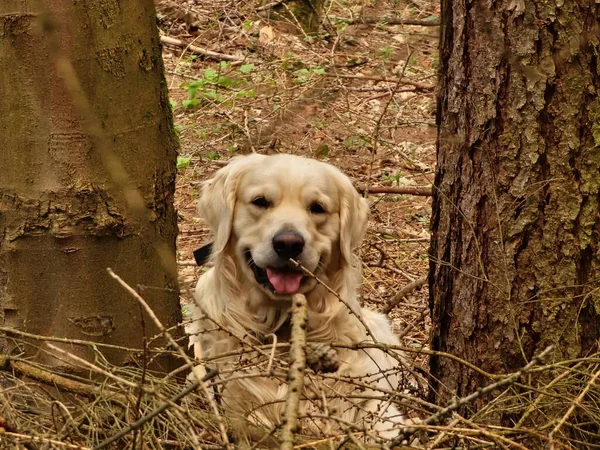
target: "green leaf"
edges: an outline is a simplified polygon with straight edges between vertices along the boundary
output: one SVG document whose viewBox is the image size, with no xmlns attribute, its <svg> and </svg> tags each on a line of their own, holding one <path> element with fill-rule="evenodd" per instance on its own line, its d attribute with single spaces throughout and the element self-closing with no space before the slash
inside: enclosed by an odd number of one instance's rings
<svg viewBox="0 0 600 450">
<path fill-rule="evenodd" d="M 201 93 L 202 97 L 213 101 L 221 103 L 225 100 L 219 93 L 214 91 L 215 90 L 212 90 Z"/>
<path fill-rule="evenodd" d="M 180 170 L 185 170 L 189 165 L 191 161 L 191 156 L 178 156 L 177 159 L 177 169 Z"/>
<path fill-rule="evenodd" d="M 325 69 L 323 68 L 317 68 L 313 69 L 313 71 L 315 74 L 322 75 L 325 73 Z"/>
<path fill-rule="evenodd" d="M 254 69 L 255 65 L 251 63 L 252 64 L 247 64 L 240 66 L 239 71 L 244 74 L 248 74 L 249 73 Z"/>
<path fill-rule="evenodd" d="M 326 157 L 329 155 L 329 147 L 328 145 L 324 143 L 320 143 L 317 148 L 317 151 L 321 156 Z"/>
<path fill-rule="evenodd" d="M 183 107 L 186 108 L 197 106 L 198 106 L 199 102 L 199 100 L 195 98 L 191 98 L 191 99 L 184 100 L 182 103 Z"/>
<path fill-rule="evenodd" d="M 224 76 L 220 76 L 216 81 L 216 84 L 222 87 L 231 87 L 235 82 L 232 78 Z"/>
<path fill-rule="evenodd" d="M 213 69 L 207 68 L 209 69 L 205 69 L 204 74 L 204 76 L 205 80 L 209 81 L 214 82 L 216 81 L 218 77 L 218 72 Z"/>
<path fill-rule="evenodd" d="M 236 93 L 236 97 L 241 98 L 251 98 L 255 97 L 256 94 L 254 90 L 252 89 L 248 90 L 240 90 L 240 91 Z"/>
<path fill-rule="evenodd" d="M 184 82 L 182 85 L 183 88 L 188 88 L 188 89 L 192 88 L 199 89 L 197 88 L 202 88 L 206 85 L 206 81 L 203 79 L 199 79 L 197 80 L 190 81 L 188 82 Z"/>
</svg>

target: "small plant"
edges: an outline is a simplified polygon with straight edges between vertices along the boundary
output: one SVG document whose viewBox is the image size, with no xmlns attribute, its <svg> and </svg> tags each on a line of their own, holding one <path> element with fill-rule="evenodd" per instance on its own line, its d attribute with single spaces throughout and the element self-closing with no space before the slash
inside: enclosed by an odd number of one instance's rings
<svg viewBox="0 0 600 450">
<path fill-rule="evenodd" d="M 382 58 L 387 60 L 391 59 L 392 56 L 394 51 L 394 48 L 390 46 L 389 46 L 378 49 L 378 52 Z"/>
<path fill-rule="evenodd" d="M 210 152 L 205 155 L 205 156 L 207 159 L 213 161 L 213 160 L 217 160 L 220 158 L 220 154 L 216 152 Z"/>
<path fill-rule="evenodd" d="M 371 146 L 371 142 L 369 137 L 360 135 L 352 135 L 344 140 L 343 146 L 348 149 L 354 149 L 367 148 Z"/>
<path fill-rule="evenodd" d="M 246 84 L 243 79 L 252 72 L 255 66 L 254 64 L 247 64 L 243 65 L 236 71 L 225 75 L 224 72 L 231 70 L 231 65 L 227 62 L 222 61 L 219 65 L 217 70 L 210 68 L 205 69 L 202 78 L 192 81 L 183 83 L 182 87 L 187 88 L 188 92 L 188 98 L 182 103 L 185 108 L 197 106 L 204 101 L 210 101 L 218 103 L 224 103 L 229 99 L 222 94 L 223 91 L 231 91 L 231 97 L 240 98 L 255 97 L 255 90 L 250 88 L 235 90 L 239 87 Z"/>
<path fill-rule="evenodd" d="M 292 52 L 286 52 L 282 61 L 279 66 L 285 70 L 298 70 L 306 65 L 299 59 L 299 57 Z"/>
<path fill-rule="evenodd" d="M 189 165 L 191 161 L 191 156 L 178 156 L 176 166 L 177 164 L 177 170 L 182 171 L 186 169 Z"/>
<path fill-rule="evenodd" d="M 192 54 L 185 58 L 181 61 L 181 64 L 188 66 L 190 66 L 198 59 L 198 55 L 194 55 Z"/>
<path fill-rule="evenodd" d="M 182 134 L 185 129 L 184 125 L 178 124 L 174 126 L 174 129 L 176 133 L 178 138 L 181 138 Z"/>
<path fill-rule="evenodd" d="M 326 72 L 324 68 L 315 68 L 311 69 L 303 68 L 294 71 L 294 82 L 300 84 L 308 82 L 312 75 L 322 75 Z"/>
<path fill-rule="evenodd" d="M 322 119 L 315 119 L 313 123 L 315 127 L 315 128 L 322 129 L 327 128 L 329 124 L 328 123 L 326 120 Z"/>
<path fill-rule="evenodd" d="M 317 154 L 321 156 L 322 157 L 328 157 L 329 155 L 330 150 L 328 145 L 322 142 L 318 145 L 317 150 Z"/>
<path fill-rule="evenodd" d="M 400 181 L 403 177 L 402 172 L 398 172 L 390 175 L 385 174 L 380 177 L 384 181 L 391 181 L 398 186 L 400 185 Z"/>
<path fill-rule="evenodd" d="M 248 74 L 254 69 L 255 65 L 251 63 L 252 64 L 247 64 L 240 66 L 239 71 L 243 74 Z"/>
</svg>

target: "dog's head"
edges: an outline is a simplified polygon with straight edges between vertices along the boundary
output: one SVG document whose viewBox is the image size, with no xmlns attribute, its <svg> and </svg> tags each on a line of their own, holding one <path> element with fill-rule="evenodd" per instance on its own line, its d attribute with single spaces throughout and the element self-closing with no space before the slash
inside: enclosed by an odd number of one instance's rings
<svg viewBox="0 0 600 450">
<path fill-rule="evenodd" d="M 236 260 L 242 275 L 275 299 L 289 298 L 294 293 L 308 293 L 315 287 L 316 281 L 290 263 L 290 259 L 297 261 L 316 276 L 329 275 L 333 272 L 354 265 L 353 249 L 360 244 L 367 227 L 368 204 L 357 192 L 348 178 L 336 168 L 326 163 L 291 155 L 276 155 L 268 156 L 253 154 L 235 158 L 203 186 L 198 207 L 199 213 L 208 223 L 214 235 L 213 258 L 219 258 L 226 251 Z"/>
</svg>

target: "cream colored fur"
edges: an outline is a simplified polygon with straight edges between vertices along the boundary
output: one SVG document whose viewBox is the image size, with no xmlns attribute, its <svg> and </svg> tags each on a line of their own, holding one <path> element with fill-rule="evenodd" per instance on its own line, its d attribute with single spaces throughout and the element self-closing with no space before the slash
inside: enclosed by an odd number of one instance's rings
<svg viewBox="0 0 600 450">
<path fill-rule="evenodd" d="M 244 365 L 238 355 L 214 360 L 219 355 L 241 349 L 244 341 L 260 346 L 285 325 L 290 309 L 290 299 L 273 293 L 258 284 L 243 254 L 249 250 L 257 261 L 272 258 L 270 247 L 274 233 L 292 227 L 305 238 L 305 249 L 298 259 L 344 299 L 346 306 L 313 279 L 305 279 L 300 290 L 306 295 L 309 309 L 307 335 L 310 342 L 351 345 L 371 341 L 364 327 L 348 308 L 352 308 L 364 321 L 379 343 L 398 344 L 386 316 L 360 307 L 356 291 L 361 280 L 360 262 L 353 252 L 363 238 L 367 226 L 368 204 L 358 194 L 347 177 L 331 165 L 291 155 L 254 155 L 236 157 L 203 186 L 199 203 L 199 213 L 208 223 L 214 235 L 212 260 L 215 265 L 199 279 L 195 293 L 195 305 L 191 306 L 192 323 L 187 327 L 197 360 L 209 360 L 223 371 L 222 379 L 237 378 L 223 384 L 220 396 L 225 410 L 241 435 L 249 431 L 253 424 L 271 428 L 281 423 L 287 387 L 284 376 L 265 374 L 268 357 L 264 356 L 262 365 L 243 371 L 238 369 Z M 384 437 L 396 436 L 393 428 L 404 421 L 396 406 L 376 397 L 384 395 L 368 388 L 357 393 L 359 398 L 351 398 L 355 386 L 340 379 L 358 376 L 364 385 L 393 391 L 398 389 L 397 369 L 401 356 L 394 358 L 379 350 L 354 350 L 337 348 L 340 369 L 331 376 L 308 375 L 304 394 L 315 399 L 303 402 L 301 414 L 325 415 L 324 410 L 348 423 L 364 426 Z M 334 432 L 340 428 L 336 420 L 305 419 L 301 426 L 324 432 Z M 258 208 L 251 202 L 258 196 L 265 196 L 273 204 L 268 208 Z M 324 215 L 311 212 L 310 207 L 316 201 L 325 208 Z M 259 377 L 239 377 L 251 373 L 265 373 Z M 324 409 L 322 397 L 329 397 Z M 382 370 L 387 376 L 377 375 Z"/>
</svg>

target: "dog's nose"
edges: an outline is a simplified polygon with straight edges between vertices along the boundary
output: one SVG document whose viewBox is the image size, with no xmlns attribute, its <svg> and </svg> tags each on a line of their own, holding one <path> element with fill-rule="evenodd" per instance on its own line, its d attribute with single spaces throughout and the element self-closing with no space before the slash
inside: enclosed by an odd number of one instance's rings
<svg viewBox="0 0 600 450">
<path fill-rule="evenodd" d="M 294 258 L 302 253 L 305 243 L 303 237 L 298 232 L 292 231 L 281 231 L 274 235 L 272 242 L 273 248 L 279 257 L 285 259 Z"/>
</svg>

